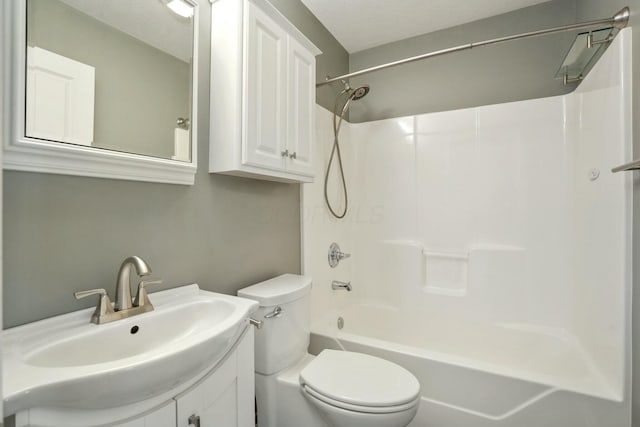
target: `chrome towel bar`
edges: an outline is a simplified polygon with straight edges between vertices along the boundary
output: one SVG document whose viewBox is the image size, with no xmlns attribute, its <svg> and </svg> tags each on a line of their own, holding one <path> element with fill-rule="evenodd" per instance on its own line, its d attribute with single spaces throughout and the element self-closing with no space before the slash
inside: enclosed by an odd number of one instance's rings
<svg viewBox="0 0 640 427">
<path fill-rule="evenodd" d="M 630 171 L 640 170 L 640 159 L 639 159 L 619 166 L 612 169 L 612 172 L 617 173 L 617 172 Z"/>
</svg>

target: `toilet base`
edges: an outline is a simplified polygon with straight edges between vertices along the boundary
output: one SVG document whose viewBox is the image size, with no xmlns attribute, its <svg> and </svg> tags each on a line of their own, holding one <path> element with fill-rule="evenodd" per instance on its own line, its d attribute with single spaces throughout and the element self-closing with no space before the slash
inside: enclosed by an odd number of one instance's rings
<svg viewBox="0 0 640 427">
<path fill-rule="evenodd" d="M 258 427 L 330 427 L 321 417 L 317 410 L 304 396 L 300 386 L 299 375 L 301 371 L 314 357 L 308 354 L 292 367 L 271 375 L 255 374 L 255 382 L 258 417 Z"/>
<path fill-rule="evenodd" d="M 400 412 L 371 414 L 357 413 L 332 406 L 312 397 L 308 396 L 300 384 L 300 373 L 315 357 L 307 354 L 293 366 L 271 375 L 255 374 L 255 387 L 256 391 L 258 427 L 331 427 L 338 425 L 353 427 L 370 427 L 374 426 L 397 427 L 405 427 L 414 417 L 418 408 L 418 400 L 412 408 Z"/>
</svg>

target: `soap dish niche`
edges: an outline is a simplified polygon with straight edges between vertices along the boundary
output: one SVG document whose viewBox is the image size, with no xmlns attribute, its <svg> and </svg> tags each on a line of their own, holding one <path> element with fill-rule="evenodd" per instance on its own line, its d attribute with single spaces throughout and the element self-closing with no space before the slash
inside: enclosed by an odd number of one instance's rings
<svg viewBox="0 0 640 427">
<path fill-rule="evenodd" d="M 447 296 L 463 297 L 467 294 L 469 255 L 468 253 L 460 253 L 425 250 L 423 250 L 424 268 L 424 284 L 423 289 L 426 293 Z"/>
</svg>

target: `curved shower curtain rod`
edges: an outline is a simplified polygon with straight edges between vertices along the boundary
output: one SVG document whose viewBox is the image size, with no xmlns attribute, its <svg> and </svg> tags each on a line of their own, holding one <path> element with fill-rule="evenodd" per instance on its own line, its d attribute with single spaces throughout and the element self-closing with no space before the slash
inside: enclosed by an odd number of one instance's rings
<svg viewBox="0 0 640 427">
<path fill-rule="evenodd" d="M 359 76 L 384 69 L 438 56 L 469 49 L 501 43 L 509 41 L 534 37 L 538 36 L 589 28 L 602 25 L 608 25 L 619 30 L 623 29 L 627 26 L 630 15 L 630 9 L 625 7 L 612 17 L 604 19 L 562 26 L 508 36 L 477 42 L 457 46 L 399 60 L 376 66 L 334 77 L 328 77 L 325 81 L 317 83 L 315 87 L 318 87 L 353 77 Z"/>
</svg>

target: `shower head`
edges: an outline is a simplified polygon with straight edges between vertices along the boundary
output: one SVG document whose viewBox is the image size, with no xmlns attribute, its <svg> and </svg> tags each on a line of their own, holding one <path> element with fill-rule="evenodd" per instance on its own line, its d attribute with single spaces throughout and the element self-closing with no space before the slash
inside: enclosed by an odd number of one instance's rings
<svg viewBox="0 0 640 427">
<path fill-rule="evenodd" d="M 350 97 L 353 100 L 358 100 L 362 98 L 368 94 L 370 90 L 370 89 L 369 85 L 364 85 L 352 90 Z"/>
<path fill-rule="evenodd" d="M 343 95 L 347 94 L 348 101 L 354 100 L 358 100 L 362 98 L 368 94 L 370 90 L 370 87 L 367 83 L 354 89 L 349 84 L 346 80 L 342 80 L 342 84 L 344 85 L 344 89 L 339 93 L 337 98 L 339 98 Z"/>
<path fill-rule="evenodd" d="M 339 125 L 336 120 L 339 115 L 340 121 L 341 122 L 350 105 L 351 101 L 360 100 L 368 94 L 370 90 L 370 85 L 365 84 L 354 89 L 349 86 L 348 82 L 343 80 L 342 83 L 344 84 L 345 88 L 337 95 L 335 103 L 334 112 L 334 129 L 339 129 Z M 346 94 L 346 99 L 344 103 L 340 109 L 340 101 Z"/>
<path fill-rule="evenodd" d="M 347 98 L 341 109 L 340 117 L 344 116 L 350 105 L 351 101 L 363 99 L 361 98 L 365 97 L 369 93 L 370 89 L 369 85 L 363 85 L 358 87 L 354 89 L 349 86 L 347 82 L 343 82 L 345 85 L 345 89 L 340 93 L 336 99 L 336 104 L 334 110 L 335 115 L 339 111 L 338 107 L 339 103 L 338 102 L 342 95 L 347 94 Z"/>
</svg>

